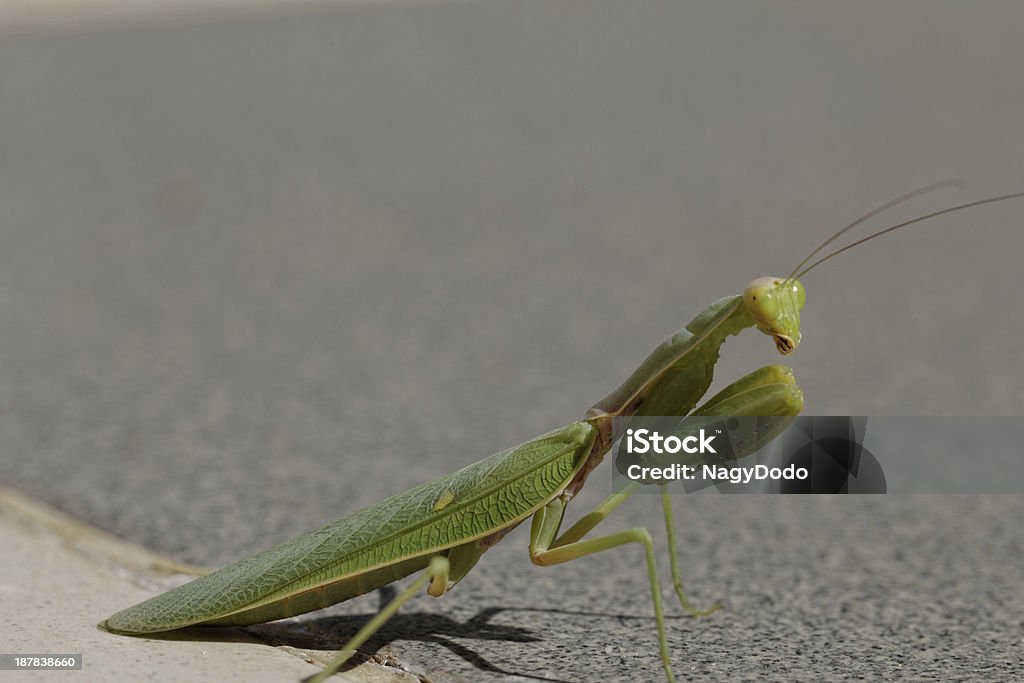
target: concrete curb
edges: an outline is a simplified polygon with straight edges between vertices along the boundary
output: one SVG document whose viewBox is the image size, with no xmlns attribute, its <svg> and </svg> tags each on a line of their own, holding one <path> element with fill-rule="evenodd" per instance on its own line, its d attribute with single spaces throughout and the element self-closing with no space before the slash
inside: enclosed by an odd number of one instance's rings
<svg viewBox="0 0 1024 683">
<path fill-rule="evenodd" d="M 83 680 L 208 681 L 298 681 L 308 678 L 335 653 L 329 650 L 308 650 L 287 645 L 267 646 L 257 629 L 220 629 L 205 632 L 194 629 L 185 634 L 156 638 L 134 638 L 110 635 L 95 625 L 109 614 L 204 572 L 201 568 L 180 564 L 134 545 L 46 505 L 0 483 L 0 542 L 8 558 L 17 558 L 6 565 L 0 585 L 3 598 L 5 622 L 3 652 L 23 654 L 81 654 L 83 659 Z M 409 683 L 420 679 L 402 670 L 369 661 L 339 675 L 333 680 L 381 683 Z M 45 680 L 53 678 L 52 671 L 22 671 L 17 680 Z"/>
</svg>

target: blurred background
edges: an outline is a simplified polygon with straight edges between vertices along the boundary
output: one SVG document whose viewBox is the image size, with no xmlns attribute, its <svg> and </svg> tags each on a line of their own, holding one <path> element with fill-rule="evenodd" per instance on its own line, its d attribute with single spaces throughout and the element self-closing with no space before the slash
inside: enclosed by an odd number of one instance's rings
<svg viewBox="0 0 1024 683">
<path fill-rule="evenodd" d="M 112 531 L 188 562 L 219 565 L 575 419 L 624 379 L 654 346 L 714 300 L 740 291 L 754 276 L 787 274 L 815 244 L 864 212 L 919 185 L 954 176 L 968 185 L 915 200 L 871 222 L 877 227 L 958 202 L 1024 189 L 1023 5 L 1012 2 L 555 3 L 523 2 L 156 3 L 5 2 L 0 13 L 0 479 Z M 740 601 L 710 622 L 675 621 L 681 662 L 693 662 L 693 642 L 729 657 L 713 657 L 689 674 L 759 672 L 766 655 L 750 643 L 775 641 L 788 614 L 797 645 L 783 647 L 794 677 L 842 674 L 863 642 L 884 641 L 883 663 L 910 647 L 888 632 L 908 628 L 973 652 L 980 633 L 995 634 L 983 649 L 1020 662 L 1000 610 L 1020 611 L 1020 574 L 1011 568 L 1024 507 L 1017 497 L 886 497 L 884 501 L 706 496 L 678 501 L 694 595 Z M 790 358 L 813 415 L 1019 415 L 1024 410 L 1021 279 L 1024 202 L 1008 202 L 937 219 L 850 252 L 808 275 L 802 346 Z M 609 643 L 653 652 L 653 624 L 592 615 L 648 613 L 639 556 L 626 550 L 551 570 L 531 567 L 519 529 L 446 600 L 421 605 L 457 621 L 488 605 L 559 606 L 591 617 L 525 613 L 507 617 L 544 641 L 530 644 L 467 642 L 477 661 L 425 638 L 390 645 L 439 680 L 471 680 L 500 671 L 539 672 L 587 638 L 573 630 L 583 620 Z M 751 332 L 725 344 L 716 385 L 779 358 L 769 338 Z M 635 669 L 636 655 L 579 655 L 591 679 Z M 659 524 L 655 501 L 646 499 L 609 525 Z M 841 656 L 812 646 L 824 629 L 841 642 L 846 629 L 862 630 Z M 593 505 L 610 490 L 610 475 L 597 473 L 578 509 Z M 952 667 L 948 661 L 910 656 L 909 665 Z M 941 592 L 973 618 L 933 604 Z M 1017 603 L 991 605 L 1002 585 Z M 867 607 L 839 610 L 843 595 Z M 350 609 L 369 614 L 373 600 Z"/>
</svg>

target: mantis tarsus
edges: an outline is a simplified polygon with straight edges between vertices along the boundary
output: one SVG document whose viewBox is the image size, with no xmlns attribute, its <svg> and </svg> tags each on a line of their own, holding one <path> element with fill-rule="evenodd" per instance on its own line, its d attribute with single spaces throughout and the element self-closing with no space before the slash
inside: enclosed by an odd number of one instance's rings
<svg viewBox="0 0 1024 683">
<path fill-rule="evenodd" d="M 799 278 L 824 261 L 870 239 L 936 216 L 998 201 L 1024 197 L 1024 193 L 1007 194 L 936 211 L 882 230 L 807 264 L 837 238 L 874 215 L 912 197 L 956 183 L 945 181 L 910 192 L 867 213 L 819 245 L 786 278 L 760 278 L 751 282 L 743 293 L 716 301 L 658 347 L 619 388 L 588 410 L 584 419 L 494 455 L 440 479 L 429 482 L 112 615 L 100 625 L 113 633 L 140 635 L 199 625 L 247 625 L 298 615 L 355 597 L 417 572 L 423 572 L 345 644 L 344 650 L 312 680 L 320 681 L 332 674 L 407 601 L 425 586 L 436 597 L 452 589 L 475 565 L 483 553 L 519 524 L 531 518 L 529 556 L 536 565 L 554 565 L 627 544 L 639 544 L 644 550 L 656 620 L 660 655 L 668 681 L 674 681 L 651 534 L 643 527 L 588 539 L 589 532 L 639 488 L 639 483 L 611 495 L 567 530 L 561 530 L 565 509 L 624 430 L 625 418 L 640 416 L 725 415 L 738 416 L 792 416 L 801 411 L 804 398 L 789 368 L 769 365 L 741 378 L 698 407 L 697 403 L 709 388 L 722 343 L 750 326 L 772 337 L 780 354 L 789 355 L 800 342 L 799 316 L 806 296 Z M 694 609 L 683 592 L 674 535 L 670 494 L 662 493 L 673 587 L 683 610 L 698 616 L 715 611 Z"/>
</svg>

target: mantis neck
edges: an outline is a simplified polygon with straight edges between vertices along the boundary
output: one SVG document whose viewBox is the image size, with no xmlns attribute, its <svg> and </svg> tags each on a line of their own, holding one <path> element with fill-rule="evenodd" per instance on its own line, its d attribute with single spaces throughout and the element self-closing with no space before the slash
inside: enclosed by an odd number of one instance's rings
<svg viewBox="0 0 1024 683">
<path fill-rule="evenodd" d="M 686 326 L 661 343 L 622 385 L 587 411 L 587 419 L 602 417 L 629 417 L 633 415 L 687 415 L 710 386 L 721 347 L 727 337 L 739 334 L 742 330 L 755 325 L 755 319 L 746 311 L 739 294 L 721 299 L 702 311 Z"/>
</svg>

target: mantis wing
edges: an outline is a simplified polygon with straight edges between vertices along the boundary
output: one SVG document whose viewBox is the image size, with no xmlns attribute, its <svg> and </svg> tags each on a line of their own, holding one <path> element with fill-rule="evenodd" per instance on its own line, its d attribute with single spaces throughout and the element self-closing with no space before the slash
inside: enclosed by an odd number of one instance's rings
<svg viewBox="0 0 1024 683">
<path fill-rule="evenodd" d="M 259 623 L 315 610 L 364 593 L 401 578 L 427 565 L 431 556 L 520 523 L 562 491 L 589 454 L 595 431 L 588 423 L 578 422 L 494 455 L 447 476 L 386 499 L 343 518 L 112 615 L 102 626 L 113 632 L 135 634 L 165 631 L 199 624 L 236 625 Z"/>
</svg>

